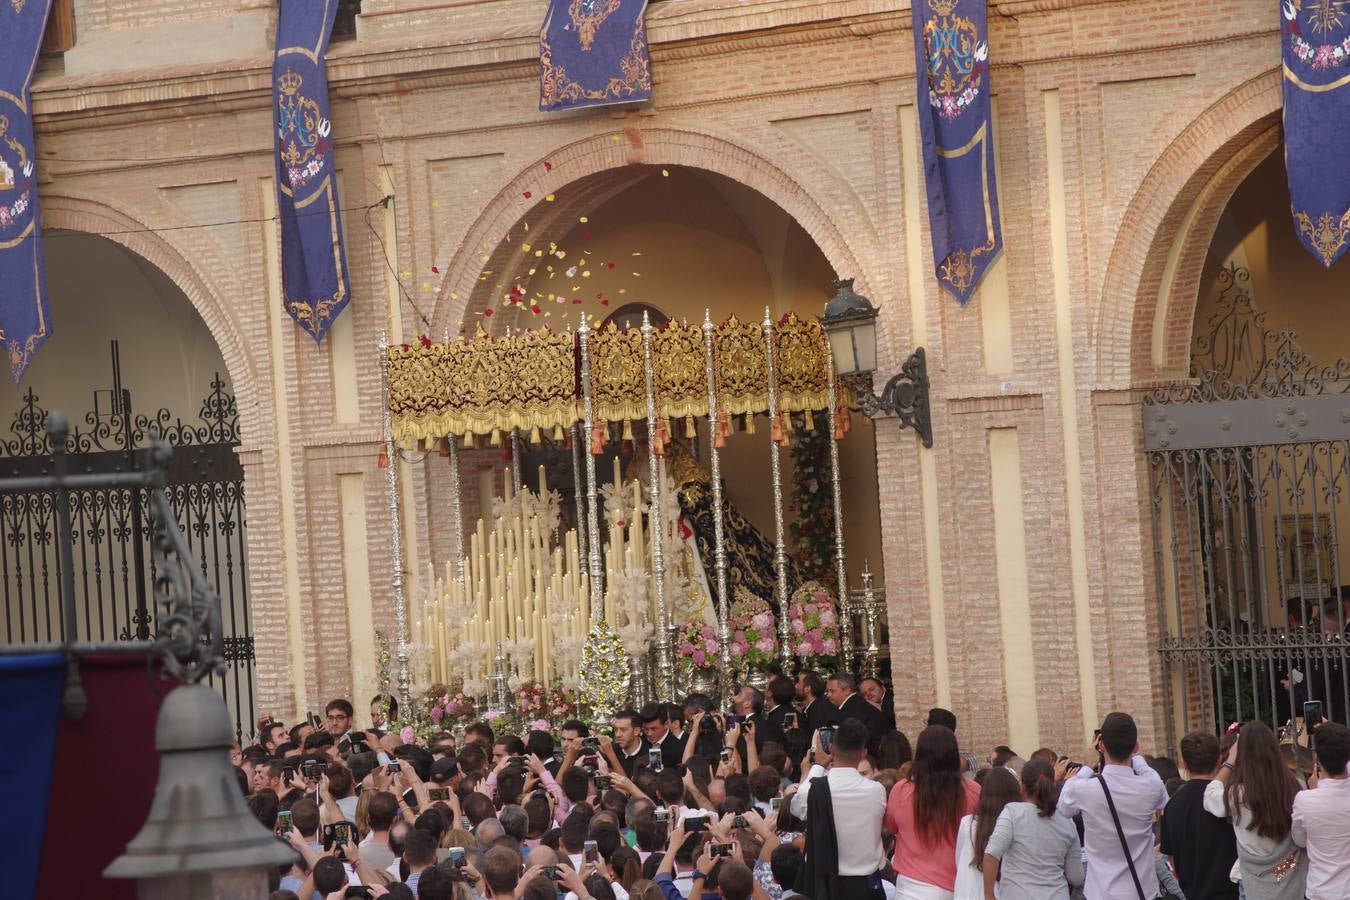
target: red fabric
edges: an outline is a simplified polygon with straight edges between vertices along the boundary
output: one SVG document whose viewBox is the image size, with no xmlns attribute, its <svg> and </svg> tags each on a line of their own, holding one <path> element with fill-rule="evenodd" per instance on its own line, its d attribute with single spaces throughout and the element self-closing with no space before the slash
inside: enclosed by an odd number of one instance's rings
<svg viewBox="0 0 1350 900">
<path fill-rule="evenodd" d="M 136 900 L 136 881 L 103 878 L 101 872 L 122 853 L 147 819 L 158 778 L 159 763 L 153 738 L 161 697 L 151 689 L 145 656 L 88 656 L 81 659 L 81 675 L 89 706 L 82 720 L 60 720 L 37 896 L 40 900 L 66 900 L 97 897 L 101 900 Z M 156 686 L 165 693 L 174 683 L 157 681 Z"/>
</svg>

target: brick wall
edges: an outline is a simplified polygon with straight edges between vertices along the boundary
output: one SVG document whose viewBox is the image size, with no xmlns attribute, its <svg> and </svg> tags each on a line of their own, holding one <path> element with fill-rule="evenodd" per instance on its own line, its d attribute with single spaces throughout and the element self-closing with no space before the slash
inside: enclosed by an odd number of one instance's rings
<svg viewBox="0 0 1350 900">
<path fill-rule="evenodd" d="M 918 459 L 930 452 L 936 465 L 942 589 L 952 696 L 970 747 L 999 743 L 1006 732 L 985 431 L 1016 426 L 1022 458 L 1042 742 L 1076 752 L 1083 746 L 1063 464 L 1064 405 L 1077 410 L 1098 712 L 1129 708 L 1152 735 L 1159 721 L 1152 558 L 1134 386 L 1174 372 L 1185 350 L 1205 240 L 1191 240 L 1179 262 L 1167 320 L 1168 369 L 1154 371 L 1150 343 L 1164 259 L 1189 208 L 1208 189 L 1214 216 L 1247 162 L 1212 177 L 1272 124 L 1278 105 L 1276 12 L 1268 1 L 1222 0 L 1201 4 L 1011 0 L 990 5 L 1014 372 L 991 377 L 984 369 L 981 297 L 962 309 L 935 286 L 926 232 L 920 235 L 923 296 L 908 296 L 909 268 L 899 110 L 915 102 L 908 12 L 882 0 L 801 0 L 746 8 L 713 0 L 653 6 L 651 24 L 657 101 L 639 113 L 538 114 L 532 56 L 543 0 L 434 5 L 370 1 L 357 39 L 333 49 L 330 65 L 345 207 L 378 201 L 378 167 L 391 166 L 396 188 L 396 268 L 437 334 L 458 329 L 505 234 L 534 204 L 522 192 L 558 192 L 562 210 L 570 183 L 614 188 L 628 163 L 681 164 L 718 171 L 767 195 L 800 222 L 834 266 L 882 304 L 883 364 L 894 368 L 913 346 L 912 308 L 921 302 L 933 388 L 934 450 L 922 450 L 890 423 L 878 423 L 876 444 L 897 701 L 903 722 L 914 724 L 936 696 Z M 318 346 L 286 322 L 277 357 L 269 330 L 261 227 L 184 229 L 215 214 L 166 189 L 227 183 L 243 219 L 261 218 L 258 181 L 271 175 L 266 56 L 223 64 L 204 75 L 186 66 L 112 76 L 42 74 L 34 89 L 43 156 L 111 161 L 50 163 L 43 188 L 48 224 L 102 231 L 178 228 L 114 237 L 162 268 L 184 289 L 222 346 L 243 417 L 261 706 L 290 715 L 292 654 L 301 657 L 310 706 L 349 690 L 337 476 L 359 471 L 365 478 L 375 625 L 391 628 L 390 521 L 383 473 L 373 468 L 381 428 L 376 343 L 386 325 L 386 258 L 360 211 L 346 215 L 361 423 L 334 424 L 333 342 Z M 1061 397 L 1055 336 L 1043 90 L 1059 90 L 1076 397 Z M 81 28 L 129 31 L 193 17 L 202 29 L 229 28 L 228 14 L 266 5 L 83 0 Z M 416 556 L 444 561 L 451 546 L 447 468 L 437 456 L 414 472 Z M 476 467 L 497 451 L 465 452 L 463 518 L 478 515 Z M 282 530 L 280 467 L 290 467 L 295 533 Z M 290 456 L 278 457 L 277 403 L 288 412 Z M 299 598 L 286 598 L 285 553 L 296 554 Z M 411 302 L 399 301 L 406 336 L 424 329 Z M 295 647 L 288 616 L 302 616 Z"/>
</svg>

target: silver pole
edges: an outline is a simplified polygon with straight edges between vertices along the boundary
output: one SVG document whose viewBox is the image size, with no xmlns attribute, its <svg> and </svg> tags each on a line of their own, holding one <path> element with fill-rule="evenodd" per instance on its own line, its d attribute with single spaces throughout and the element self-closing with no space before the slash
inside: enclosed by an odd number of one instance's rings
<svg viewBox="0 0 1350 900">
<path fill-rule="evenodd" d="M 778 605 L 779 654 L 781 668 L 784 674 L 792 674 L 794 658 L 790 648 L 791 632 L 788 614 L 788 589 L 780 457 L 780 447 L 773 435 L 774 424 L 777 420 L 778 412 L 774 326 L 770 309 L 766 306 L 762 325 L 765 337 L 768 393 L 768 412 L 770 423 L 770 466 L 775 534 L 775 569 L 776 579 L 775 592 Z"/>
<path fill-rule="evenodd" d="M 589 445 L 594 428 L 594 417 L 589 349 L 591 328 L 583 317 L 578 329 L 580 344 L 581 382 L 583 401 L 583 423 L 584 439 L 588 444 L 584 450 L 588 507 L 587 511 L 588 549 L 592 611 L 592 621 L 597 622 L 603 618 L 604 595 L 603 588 L 603 568 L 600 548 L 595 461 Z"/>
<path fill-rule="evenodd" d="M 511 457 L 511 475 L 514 495 L 519 497 L 523 489 L 523 480 L 521 456 L 521 448 L 522 444 L 518 427 L 513 427 L 510 435 Z"/>
<path fill-rule="evenodd" d="M 646 389 L 649 480 L 649 522 L 651 530 L 651 543 L 652 574 L 655 581 L 657 679 L 656 689 L 660 699 L 669 700 L 674 697 L 674 668 L 664 584 L 664 530 L 665 524 L 662 506 L 661 483 L 657 446 L 658 441 L 652 342 L 653 329 L 648 312 L 644 309 L 641 329 L 643 346 Z"/>
<path fill-rule="evenodd" d="M 729 709 L 731 676 L 730 636 L 728 618 L 731 599 L 728 594 L 728 583 L 723 514 L 723 501 L 719 451 L 716 445 L 718 424 L 715 365 L 714 333 L 715 329 L 709 310 L 705 310 L 703 327 L 705 350 L 705 370 L 707 379 L 710 467 L 714 528 L 714 544 L 718 602 L 717 609 L 720 652 L 719 690 L 721 707 L 724 712 Z"/>
<path fill-rule="evenodd" d="M 411 714 L 412 709 L 407 612 L 404 590 L 402 527 L 400 511 L 397 466 L 398 461 L 392 435 L 388 354 L 389 345 L 387 332 L 382 331 L 379 340 L 380 367 L 382 374 L 382 412 L 387 460 L 387 483 L 388 503 L 391 519 L 391 534 L 392 580 L 397 641 L 395 650 L 398 661 L 398 684 L 400 708 Z"/>
<path fill-rule="evenodd" d="M 835 558 L 838 589 L 841 651 L 845 671 L 853 672 L 855 665 L 853 633 L 853 621 L 847 582 L 842 507 L 842 492 L 838 444 L 834 437 L 834 419 L 837 403 L 837 385 L 832 350 L 827 339 L 826 343 L 828 358 L 827 377 L 828 393 L 827 397 L 828 411 L 826 426 L 828 433 L 832 488 L 835 546 Z"/>
<path fill-rule="evenodd" d="M 583 465 L 582 458 L 584 437 L 579 423 L 574 423 L 571 427 L 575 510 L 576 517 L 575 532 L 577 536 L 579 559 L 588 559 L 588 533 L 585 497 L 583 482 Z"/>
<path fill-rule="evenodd" d="M 449 453 L 449 465 L 451 472 L 451 495 L 450 500 L 451 514 L 455 528 L 455 554 L 457 581 L 464 583 L 466 576 L 465 544 L 464 535 L 464 523 L 462 509 L 462 491 L 460 461 L 460 453 L 457 436 L 451 433 L 447 438 Z"/>
</svg>

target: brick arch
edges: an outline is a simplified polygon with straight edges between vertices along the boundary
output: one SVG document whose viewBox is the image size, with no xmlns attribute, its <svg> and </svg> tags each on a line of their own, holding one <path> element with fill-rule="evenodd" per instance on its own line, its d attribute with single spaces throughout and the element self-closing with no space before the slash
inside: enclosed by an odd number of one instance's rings
<svg viewBox="0 0 1350 900">
<path fill-rule="evenodd" d="M 612 192 L 625 178 L 624 171 L 636 165 L 678 165 L 714 172 L 744 184 L 770 199 L 800 224 L 837 271 L 855 277 L 862 292 L 881 282 L 880 270 L 874 275 L 863 261 L 880 259 L 868 213 L 854 201 L 824 203 L 823 196 L 846 193 L 827 186 L 816 189 L 788 175 L 779 164 L 727 137 L 699 130 L 626 128 L 617 143 L 612 130 L 563 145 L 525 167 L 496 194 L 469 229 L 441 285 L 432 317 L 433 333 L 459 329 L 471 300 L 487 296 L 478 274 L 502 258 L 503 238 L 551 192 L 570 207 L 579 199 L 564 195 L 580 182 L 580 195 L 593 199 Z M 483 244 L 493 247 L 488 263 L 481 262 Z M 544 161 L 550 161 L 553 170 L 545 172 Z M 499 288 L 495 281 L 487 290 Z M 822 181 L 813 176 L 813 185 Z M 506 323 L 493 323 L 494 329 Z"/>
<path fill-rule="evenodd" d="M 254 356 L 249 352 L 238 321 L 211 282 L 192 260 L 207 262 L 212 252 L 200 246 L 181 247 L 183 232 L 155 232 L 144 222 L 104 202 L 67 194 L 47 192 L 42 197 L 43 226 L 104 236 L 158 268 L 182 291 L 205 324 L 220 350 L 236 398 L 244 444 L 255 443 L 264 424 L 259 417 L 260 407 L 267 402 Z"/>
<path fill-rule="evenodd" d="M 1271 151 L 1272 130 L 1277 128 L 1282 104 L 1281 70 L 1275 68 L 1240 85 L 1201 113 L 1171 144 L 1148 172 L 1126 211 L 1109 259 L 1095 333 L 1096 374 L 1101 387 L 1122 387 L 1185 375 L 1200 274 L 1217 220 L 1239 184 Z M 1160 304 L 1164 304 L 1166 356 L 1155 368 L 1152 351 L 1154 323 Z"/>
</svg>

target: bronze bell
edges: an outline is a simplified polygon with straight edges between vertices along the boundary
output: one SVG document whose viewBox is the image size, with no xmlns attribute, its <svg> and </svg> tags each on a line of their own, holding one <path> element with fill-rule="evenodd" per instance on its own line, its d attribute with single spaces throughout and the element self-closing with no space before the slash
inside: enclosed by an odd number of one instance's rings
<svg viewBox="0 0 1350 900">
<path fill-rule="evenodd" d="M 156 748 L 160 755 L 159 779 L 148 820 L 123 853 L 104 870 L 105 877 L 143 879 L 140 896 L 174 896 L 179 898 L 208 896 L 212 884 L 219 888 L 222 878 L 240 888 L 248 881 L 250 886 L 234 896 L 253 896 L 252 883 L 263 885 L 261 896 L 266 896 L 264 868 L 291 862 L 297 854 L 279 841 L 249 812 L 228 755 L 234 737 L 225 703 L 213 689 L 201 683 L 181 685 L 166 696 L 159 712 L 156 727 Z"/>
</svg>

